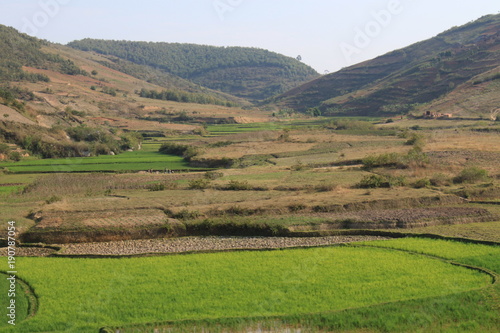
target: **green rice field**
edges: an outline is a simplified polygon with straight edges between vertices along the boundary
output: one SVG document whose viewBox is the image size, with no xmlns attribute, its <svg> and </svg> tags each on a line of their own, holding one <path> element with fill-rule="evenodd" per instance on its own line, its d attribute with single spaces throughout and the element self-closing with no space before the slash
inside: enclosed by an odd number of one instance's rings
<svg viewBox="0 0 500 333">
<path fill-rule="evenodd" d="M 101 326 L 124 326 L 163 321 L 201 320 L 210 322 L 225 318 L 280 318 L 284 317 L 305 318 L 320 323 L 349 309 L 370 309 L 382 317 L 389 315 L 380 304 L 411 304 L 452 298 L 491 286 L 492 277 L 482 272 L 452 265 L 439 259 L 388 249 L 368 247 L 343 246 L 336 247 L 249 252 L 235 252 L 113 259 L 19 258 L 17 265 L 20 276 L 30 283 L 39 299 L 39 310 L 36 316 L 18 324 L 14 330 L 1 322 L 0 332 L 97 332 Z M 494 269 L 498 247 L 468 244 L 467 250 L 452 242 L 450 253 L 454 254 L 458 246 L 457 260 L 467 251 L 473 251 L 475 257 L 482 256 L 484 265 Z M 432 241 L 428 244 L 413 244 L 410 239 L 409 248 L 426 252 L 439 252 L 449 244 L 443 241 Z M 389 247 L 404 247 L 405 240 L 388 241 Z M 371 241 L 370 245 L 381 245 L 385 243 Z M 457 306 L 470 306 L 467 302 Z M 364 319 L 357 319 L 360 326 Z M 483 326 L 492 324 L 484 321 Z"/>
<path fill-rule="evenodd" d="M 133 152 L 127 152 L 113 156 L 103 155 L 95 157 L 62 158 L 58 159 L 41 159 L 25 160 L 18 162 L 8 162 L 0 163 L 0 168 L 7 168 L 10 172 L 21 173 L 47 173 L 70 172 L 114 172 L 137 171 L 145 171 L 151 169 L 160 171 L 165 169 L 176 170 L 183 170 L 192 169 L 182 157 L 169 155 L 165 155 L 155 151 L 135 151 Z"/>
</svg>

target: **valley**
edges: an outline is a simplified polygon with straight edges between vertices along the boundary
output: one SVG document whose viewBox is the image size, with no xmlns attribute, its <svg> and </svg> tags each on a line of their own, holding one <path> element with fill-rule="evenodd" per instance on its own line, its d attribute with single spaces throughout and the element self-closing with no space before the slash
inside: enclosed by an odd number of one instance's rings
<svg viewBox="0 0 500 333">
<path fill-rule="evenodd" d="M 261 49 L 199 46 L 192 44 L 131 42 L 85 39 L 61 45 L 31 37 L 0 25 L 0 257 L 16 263 L 18 315 L 16 327 L 0 321 L 0 332 L 312 332 L 440 332 L 444 331 L 493 332 L 499 327 L 500 188 L 499 43 L 500 15 L 489 15 L 469 24 L 448 30 L 434 38 L 324 76 L 298 60 Z M 1 264 L 0 275 L 8 277 L 11 270 Z M 0 307 L 7 308 L 9 299 L 1 298 Z M 0 288 L 12 288 L 3 277 Z"/>
</svg>

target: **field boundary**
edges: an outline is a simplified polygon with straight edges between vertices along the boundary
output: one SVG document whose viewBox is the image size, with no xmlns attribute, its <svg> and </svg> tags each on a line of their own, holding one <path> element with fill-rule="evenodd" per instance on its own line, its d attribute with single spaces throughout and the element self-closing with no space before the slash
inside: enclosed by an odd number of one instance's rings
<svg viewBox="0 0 500 333">
<path fill-rule="evenodd" d="M 379 246 L 373 245 L 363 245 L 355 244 L 349 246 L 357 247 L 361 247 L 382 249 L 386 249 L 395 251 L 408 253 L 414 255 L 424 256 L 433 259 L 439 260 L 447 263 L 452 265 L 478 271 L 484 273 L 488 275 L 493 279 L 491 285 L 497 285 L 500 274 L 486 268 L 481 267 L 462 263 L 442 257 L 421 252 L 402 249 L 386 247 Z M 479 288 L 482 289 L 489 287 Z M 473 242 L 475 244 L 479 243 Z M 485 245 L 484 243 L 480 245 Z"/>
<path fill-rule="evenodd" d="M 39 301 L 35 291 L 28 282 L 16 275 L 16 281 L 22 289 L 16 293 L 22 293 L 26 296 L 28 303 L 28 312 L 26 317 L 23 321 L 27 320 L 35 316 L 38 311 L 39 307 Z M 0 270 L 0 275 L 9 275 L 6 271 Z"/>
<path fill-rule="evenodd" d="M 207 250 L 198 250 L 179 252 L 148 252 L 144 253 L 119 255 L 113 254 L 71 254 L 57 253 L 64 249 L 62 247 L 37 243 L 34 244 L 26 243 L 19 247 L 30 248 L 30 247 L 43 248 L 48 248 L 58 251 L 47 256 L 48 257 L 71 258 L 106 259 L 152 257 L 198 254 L 202 254 L 228 252 L 261 252 L 313 248 L 337 247 L 346 246 L 356 246 L 351 243 L 342 243 L 323 245 L 302 246 L 282 247 L 250 248 L 219 249 Z M 417 234 L 377 230 L 338 230 L 334 232 L 322 232 L 320 236 L 312 233 L 297 233 L 296 235 L 276 236 L 277 237 L 303 238 L 333 236 L 375 236 L 391 238 L 395 239 L 400 238 L 419 238 L 440 240 L 453 241 L 463 243 L 493 246 L 500 246 L 500 242 L 487 241 L 456 237 L 450 237 L 432 234 Z M 436 258 L 447 260 L 446 258 L 440 258 L 436 256 Z M 422 254 L 417 252 L 414 254 Z"/>
</svg>

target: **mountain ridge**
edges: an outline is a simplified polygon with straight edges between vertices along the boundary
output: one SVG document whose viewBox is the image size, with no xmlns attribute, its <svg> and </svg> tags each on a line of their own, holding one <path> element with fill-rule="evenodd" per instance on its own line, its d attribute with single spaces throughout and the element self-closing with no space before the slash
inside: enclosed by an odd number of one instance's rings
<svg viewBox="0 0 500 333">
<path fill-rule="evenodd" d="M 432 38 L 343 69 L 335 73 L 323 76 L 269 100 L 269 104 L 274 104 L 280 107 L 288 107 L 303 112 L 312 107 L 320 107 L 325 115 L 379 115 L 379 116 L 405 113 L 409 111 L 417 104 L 425 104 L 450 92 L 457 86 L 466 82 L 476 76 L 493 69 L 500 64 L 500 51 L 498 46 L 500 39 L 500 15 L 489 15 L 463 26 L 452 28 Z"/>
<path fill-rule="evenodd" d="M 296 59 L 263 49 L 244 47 L 223 47 L 182 43 L 147 42 L 86 39 L 70 42 L 68 46 L 84 51 L 92 51 L 107 57 L 111 56 L 129 61 L 135 64 L 148 66 L 177 76 L 203 86 L 254 101 L 265 99 L 314 78 L 320 75 L 315 70 Z"/>
</svg>

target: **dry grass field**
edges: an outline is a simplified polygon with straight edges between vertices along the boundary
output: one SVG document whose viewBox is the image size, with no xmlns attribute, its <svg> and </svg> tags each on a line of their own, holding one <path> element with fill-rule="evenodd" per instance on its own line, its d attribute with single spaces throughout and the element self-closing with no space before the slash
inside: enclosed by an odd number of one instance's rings
<svg viewBox="0 0 500 333">
<path fill-rule="evenodd" d="M 422 209 L 441 207 L 442 215 L 433 215 L 428 210 L 412 220 L 432 219 L 435 230 L 444 235 L 450 227 L 449 235 L 463 232 L 471 234 L 462 223 L 476 221 L 467 215 L 467 200 L 499 201 L 499 147 L 491 143 L 497 141 L 499 134 L 474 132 L 467 127 L 441 130 L 430 129 L 396 131 L 394 136 L 348 133 L 324 129 L 298 128 L 284 131 L 281 127 L 247 132 L 246 128 L 234 127 L 235 133 L 208 137 L 178 136 L 179 140 L 196 147 L 199 153 L 198 159 L 228 159 L 238 162 L 238 166 L 210 172 L 194 172 L 170 174 L 142 173 L 110 173 L 31 175 L 3 174 L 1 182 L 5 184 L 18 183 L 18 190 L 5 195 L 2 204 L 10 218 L 20 221 L 22 228 L 31 228 L 31 232 L 62 230 L 80 231 L 154 228 L 176 224 L 188 226 L 209 223 L 213 220 L 239 224 L 273 224 L 299 227 L 302 231 L 322 221 L 329 221 L 331 229 L 337 222 L 360 219 L 372 223 L 369 228 L 376 226 L 377 221 L 397 220 L 401 209 L 408 209 L 408 217 Z M 468 181 L 457 181 L 459 174 L 466 168 L 484 170 L 486 176 Z M 364 166 L 365 158 L 380 159 L 381 155 L 399 159 L 399 163 L 368 167 Z M 488 205 L 484 205 L 484 214 L 477 215 L 480 220 L 495 222 L 500 214 Z M 413 137 L 421 138 L 417 155 L 411 155 L 417 144 L 407 142 Z M 417 163 L 409 159 L 416 156 L 424 160 Z M 458 226 L 439 226 L 439 224 L 454 224 L 454 220 Z M 382 215 L 375 214 L 375 210 L 384 210 Z M 427 121 L 420 121 L 422 129 Z"/>
</svg>

